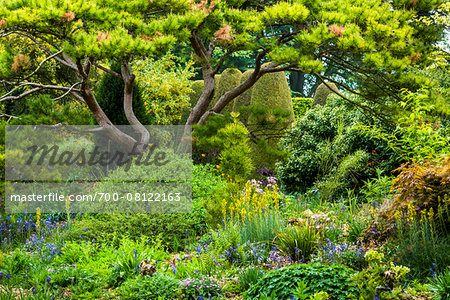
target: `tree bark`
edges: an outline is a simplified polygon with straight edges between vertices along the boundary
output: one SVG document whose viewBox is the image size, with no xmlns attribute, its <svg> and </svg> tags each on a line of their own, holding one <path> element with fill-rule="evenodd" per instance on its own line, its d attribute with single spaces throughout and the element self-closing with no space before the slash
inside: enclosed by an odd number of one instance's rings
<svg viewBox="0 0 450 300">
<path fill-rule="evenodd" d="M 147 129 L 141 123 L 136 117 L 134 113 L 132 104 L 133 98 L 133 85 L 135 77 L 130 68 L 127 60 L 123 60 L 121 68 L 121 72 L 124 82 L 124 109 L 125 115 L 129 123 L 133 128 L 140 136 L 139 143 L 134 144 L 133 152 L 137 152 L 131 154 L 138 154 L 143 152 L 147 149 L 149 142 L 150 137 Z"/>
<path fill-rule="evenodd" d="M 291 90 L 302 94 L 302 97 L 304 97 L 304 88 L 305 74 L 301 72 L 295 71 L 291 71 L 289 81 Z"/>
<path fill-rule="evenodd" d="M 228 91 L 218 99 L 214 106 L 211 110 L 207 111 L 203 114 L 198 122 L 199 126 L 200 125 L 204 124 L 207 119 L 211 115 L 216 114 L 220 112 L 224 109 L 227 104 L 253 86 L 257 81 L 264 73 L 269 72 L 273 70 L 273 65 L 269 64 L 267 68 L 263 70 L 261 68 L 261 62 L 267 51 L 263 49 L 257 56 L 255 60 L 255 68 L 251 75 L 243 82 L 229 91 Z"/>
<path fill-rule="evenodd" d="M 204 80 L 204 89 L 199 99 L 196 104 L 192 110 L 187 120 L 186 125 L 190 125 L 197 124 L 201 118 L 206 112 L 211 101 L 214 95 L 215 89 L 215 74 L 210 66 L 205 68 L 202 68 L 202 72 Z"/>
<path fill-rule="evenodd" d="M 95 119 L 100 126 L 104 129 L 106 134 L 113 140 L 124 147 L 130 153 L 134 151 L 134 146 L 137 142 L 135 139 L 119 130 L 116 126 L 114 126 L 98 104 L 89 86 L 83 83 L 80 89 L 80 94 L 88 106 L 88 107 L 93 114 Z"/>
<path fill-rule="evenodd" d="M 121 77 L 125 84 L 124 91 L 124 109 L 127 120 L 136 132 L 140 134 L 140 138 L 139 141 L 118 129 L 109 119 L 99 105 L 88 83 L 89 72 L 92 61 L 85 61 L 84 66 L 79 59 L 76 63 L 78 74 L 82 79 L 79 93 L 92 113 L 97 122 L 104 130 L 108 137 L 124 147 L 129 154 L 139 154 L 145 151 L 148 146 L 149 140 L 149 132 L 139 121 L 133 112 L 132 105 L 134 74 L 132 73 L 127 60 L 122 60 Z"/>
<path fill-rule="evenodd" d="M 204 82 L 204 89 L 201 95 L 196 104 L 193 108 L 186 122 L 186 125 L 193 125 L 197 123 L 207 110 L 210 103 L 213 98 L 215 90 L 215 73 L 211 65 L 210 61 L 212 56 L 213 48 L 207 49 L 199 37 L 197 30 L 193 30 L 192 35 L 190 39 L 191 45 L 199 59 L 202 69 L 202 74 Z"/>
<path fill-rule="evenodd" d="M 222 95 L 211 110 L 205 112 L 201 117 L 198 122 L 199 125 L 202 125 L 207 119 L 210 115 L 219 113 L 224 109 L 227 104 L 253 86 L 260 77 L 260 71 L 255 69 L 255 71 L 243 82 L 234 88 Z"/>
</svg>

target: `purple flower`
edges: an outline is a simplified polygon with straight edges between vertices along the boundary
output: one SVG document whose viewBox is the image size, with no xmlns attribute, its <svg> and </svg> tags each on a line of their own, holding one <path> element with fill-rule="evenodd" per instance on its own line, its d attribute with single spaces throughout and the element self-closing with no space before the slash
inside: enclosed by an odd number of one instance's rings
<svg viewBox="0 0 450 300">
<path fill-rule="evenodd" d="M 49 276 L 47 279 L 47 283 L 50 283 L 51 279 Z"/>
<path fill-rule="evenodd" d="M 176 275 L 177 268 L 175 264 L 170 265 L 172 266 L 172 270 L 175 275 Z"/>
</svg>

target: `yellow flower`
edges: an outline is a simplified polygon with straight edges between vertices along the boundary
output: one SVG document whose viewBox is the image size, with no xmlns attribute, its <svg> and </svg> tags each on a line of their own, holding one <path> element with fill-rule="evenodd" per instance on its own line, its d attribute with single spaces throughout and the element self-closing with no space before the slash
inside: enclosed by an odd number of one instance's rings
<svg viewBox="0 0 450 300">
<path fill-rule="evenodd" d="M 227 200 L 223 199 L 221 205 L 222 203 L 221 207 L 222 205 L 222 215 L 225 216 L 227 211 L 226 208 L 226 201 Z"/>
<path fill-rule="evenodd" d="M 220 168 L 220 166 L 218 165 L 216 165 L 216 168 Z"/>
<path fill-rule="evenodd" d="M 433 208 L 430 208 L 427 214 L 430 220 L 433 218 L 434 214 Z"/>
<path fill-rule="evenodd" d="M 67 217 L 67 221 L 70 222 L 70 212 L 69 214 L 70 210 L 70 199 L 68 195 L 65 200 L 65 205 Z"/>
<path fill-rule="evenodd" d="M 203 157 L 207 156 L 205 154 L 201 154 L 202 158 Z"/>
<path fill-rule="evenodd" d="M 41 213 L 41 209 L 38 207 L 36 210 L 36 227 L 38 232 L 39 232 L 40 226 Z"/>
</svg>

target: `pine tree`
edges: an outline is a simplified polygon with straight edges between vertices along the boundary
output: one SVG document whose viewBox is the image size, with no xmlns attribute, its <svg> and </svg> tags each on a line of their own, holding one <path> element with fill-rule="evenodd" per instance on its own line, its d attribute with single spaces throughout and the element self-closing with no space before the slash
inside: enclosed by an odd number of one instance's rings
<svg viewBox="0 0 450 300">
<path fill-rule="evenodd" d="M 0 0 L 0 64 L 2 68 L 0 75 L 0 81 L 7 91 L 0 97 L 0 101 L 13 101 L 21 99 L 33 93 L 47 90 L 60 92 L 62 96 L 70 95 L 89 108 L 98 124 L 105 129 L 106 134 L 118 143 L 125 146 L 127 150 L 139 153 L 145 150 L 149 142 L 149 133 L 134 114 L 133 105 L 134 76 L 130 63 L 133 58 L 157 57 L 179 40 L 187 39 L 189 35 L 188 29 L 200 25 L 202 12 L 192 11 L 190 1 L 164 0 L 155 2 L 146 0 L 125 1 L 95 0 L 91 1 L 53 0 L 36 1 L 32 0 Z M 122 104 L 127 121 L 139 135 L 138 140 L 119 130 L 111 121 L 97 102 L 94 92 L 93 74 L 100 71 L 105 72 L 123 82 L 123 95 Z M 65 85 L 39 76 L 39 69 L 49 65 L 64 66 L 76 75 Z M 20 47 L 8 48 L 11 43 L 20 39 L 28 41 L 35 46 L 37 59 L 30 59 L 26 53 L 21 53 Z M 120 64 L 118 71 L 108 68 L 109 64 Z"/>
<path fill-rule="evenodd" d="M 441 4 L 443 0 L 397 0 L 390 2 L 382 0 L 296 0 L 285 2 L 218 0 L 163 0 L 159 1 L 137 0 L 126 1 L 98 0 L 89 1 L 75 0 L 0 0 L 0 49 L 1 83 L 9 90 L 19 86 L 25 90 L 18 95 L 13 93 L 2 95 L 1 101 L 20 99 L 34 92 L 53 90 L 72 96 L 89 107 L 98 124 L 106 128 L 109 135 L 119 143 L 134 146 L 136 140 L 118 130 L 110 121 L 96 101 L 93 91 L 92 74 L 99 70 L 111 74 L 124 82 L 124 102 L 127 121 L 140 133 L 138 152 L 148 144 L 148 133 L 133 113 L 132 105 L 134 76 L 130 64 L 131 59 L 143 57 L 156 57 L 174 44 L 181 46 L 187 39 L 200 64 L 205 88 L 187 120 L 187 124 L 203 123 L 211 114 L 219 113 L 237 97 L 252 87 L 264 74 L 289 70 L 314 75 L 321 80 L 335 83 L 340 91 L 356 92 L 382 106 L 388 97 L 400 100 L 397 91 L 403 87 L 416 88 L 427 81 L 404 71 L 410 66 L 428 63 L 434 44 L 442 35 L 443 27 L 429 27 L 418 21 L 419 17 L 428 14 Z M 209 110 L 216 88 L 215 77 L 229 57 L 251 52 L 254 58 L 251 66 L 254 70 L 247 79 L 223 94 Z M 65 85 L 42 81 L 35 71 L 51 62 L 66 67 L 76 74 L 76 78 L 67 78 L 72 81 Z M 342 82 L 329 78 L 322 72 L 331 66 L 342 72 L 349 73 L 361 84 L 358 92 Z M 29 60 L 24 52 L 6 50 L 13 39 L 25 39 L 34 44 L 40 54 Z M 121 63 L 120 73 L 106 67 L 112 61 Z M 373 112 L 377 106 L 358 104 Z"/>
<path fill-rule="evenodd" d="M 382 0 L 358 1 L 332 0 L 300 0 L 284 2 L 275 2 L 235 1 L 231 0 L 219 1 L 202 0 L 191 9 L 205 12 L 199 26 L 191 30 L 190 45 L 196 55 L 201 66 L 205 87 L 202 94 L 188 119 L 187 124 L 203 123 L 210 115 L 219 113 L 231 102 L 253 86 L 264 74 L 289 70 L 313 75 L 321 82 L 325 81 L 334 83 L 342 91 L 360 94 L 380 106 L 358 104 L 367 110 L 380 115 L 388 98 L 401 101 L 397 91 L 402 88 L 407 87 L 414 89 L 427 82 L 425 78 L 408 74 L 405 70 L 412 65 L 427 64 L 434 44 L 442 35 L 442 28 L 437 27 L 429 28 L 417 21 L 419 17 L 433 10 L 441 4 L 442 0 L 422 0 L 416 1 L 402 0 L 387 2 Z M 215 76 L 222 68 L 227 59 L 240 53 L 244 55 L 249 52 L 256 54 L 251 67 L 255 69 L 246 79 L 223 95 L 216 101 L 211 109 L 208 108 L 213 99 L 217 83 Z M 346 84 L 344 80 L 340 81 L 330 78 L 325 70 L 330 68 L 347 79 L 349 73 L 354 83 L 355 79 L 359 85 L 357 90 Z M 265 61 L 271 61 L 267 66 L 261 66 Z M 422 34 L 425 29 L 428 33 Z"/>
</svg>

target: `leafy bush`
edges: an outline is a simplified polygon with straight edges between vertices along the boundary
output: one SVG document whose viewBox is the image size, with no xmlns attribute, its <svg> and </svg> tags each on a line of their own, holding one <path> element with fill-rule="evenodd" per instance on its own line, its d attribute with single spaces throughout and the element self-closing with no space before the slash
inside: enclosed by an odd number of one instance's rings
<svg viewBox="0 0 450 300">
<path fill-rule="evenodd" d="M 194 165 L 192 169 L 192 188 L 193 206 L 191 215 L 196 224 L 195 227 L 198 228 L 197 232 L 202 233 L 206 229 L 207 213 L 208 213 L 205 207 L 205 203 L 216 195 L 216 193 L 226 188 L 226 184 L 222 177 L 214 173 L 214 166 L 208 164 L 204 165 Z"/>
<path fill-rule="evenodd" d="M 307 111 L 311 108 L 312 100 L 312 98 L 294 97 L 292 100 L 295 117 L 297 119 L 299 119 L 304 116 Z"/>
<path fill-rule="evenodd" d="M 416 211 L 431 211 L 437 217 L 444 213 L 448 213 L 450 206 L 450 179 L 450 157 L 445 157 L 444 160 L 430 161 L 408 165 L 403 167 L 400 174 L 394 180 L 394 187 L 397 193 L 394 197 L 394 199 L 383 215 L 390 223 L 396 222 L 396 215 L 403 213 L 408 206 L 413 206 Z M 449 225 L 448 218 L 443 217 L 441 226 L 445 227 Z M 440 229 L 445 231 L 445 228 Z"/>
<path fill-rule="evenodd" d="M 396 121 L 397 127 L 392 131 L 387 131 L 383 128 L 372 126 L 361 127 L 370 135 L 374 136 L 384 141 L 388 147 L 397 153 L 402 160 L 415 163 L 416 162 L 438 160 L 450 155 L 450 142 L 448 138 L 450 130 L 450 127 L 445 119 L 437 119 L 430 115 L 435 111 L 436 107 L 430 101 L 436 100 L 428 89 L 422 89 L 414 93 L 403 89 L 403 100 L 399 103 L 404 113 L 400 115 Z"/>
<path fill-rule="evenodd" d="M 65 264 L 57 268 L 52 268 L 51 279 L 52 283 L 57 285 L 61 287 L 67 287 L 73 285 L 82 285 L 83 283 L 92 279 L 93 275 L 88 273 L 86 270 L 79 269 L 74 265 L 69 265 Z"/>
<path fill-rule="evenodd" d="M 384 199 L 386 199 L 391 192 L 392 182 L 395 177 L 383 175 L 383 171 L 379 169 L 376 169 L 377 174 L 377 178 L 373 178 L 365 182 L 364 186 L 361 190 L 361 192 L 364 196 L 369 202 L 378 203 L 382 203 Z"/>
<path fill-rule="evenodd" d="M 154 122 L 149 124 L 159 124 L 163 125 L 176 124 L 181 120 L 184 111 L 190 107 L 190 101 L 189 94 L 192 92 L 190 78 L 194 76 L 192 68 L 192 60 L 183 68 L 177 66 L 177 57 L 168 54 L 156 60 L 149 59 L 145 60 L 135 60 L 132 64 L 133 70 L 136 76 L 136 81 L 141 91 L 141 96 L 146 113 Z"/>
<path fill-rule="evenodd" d="M 214 171 L 215 166 L 207 164 L 203 165 L 199 164 L 200 165 L 194 165 L 192 169 L 192 182 L 193 198 L 207 199 L 209 197 L 215 194 L 219 190 L 225 188 L 225 182 L 222 177 L 216 174 L 215 169 Z"/>
<path fill-rule="evenodd" d="M 402 289 L 401 284 L 405 276 L 409 273 L 410 269 L 403 266 L 395 266 L 392 262 L 388 264 L 384 263 L 384 254 L 370 249 L 365 255 L 365 258 L 369 265 L 369 267 L 352 276 L 352 279 L 355 283 L 355 285 L 358 289 L 362 299 L 374 299 L 375 295 L 383 296 L 383 299 L 396 299 L 395 294 L 391 295 L 388 291 L 377 291 L 379 287 L 387 287 L 396 293 L 400 293 Z"/>
<path fill-rule="evenodd" d="M 367 264 L 364 258 L 365 251 L 360 247 L 358 247 L 353 244 L 348 244 L 344 243 L 340 244 L 336 244 L 332 243 L 328 238 L 325 243 L 319 243 L 319 247 L 317 255 L 313 259 L 314 262 L 319 262 L 323 264 L 340 264 L 345 265 L 351 268 L 356 270 L 360 270 L 367 266 Z"/>
<path fill-rule="evenodd" d="M 180 282 L 179 280 L 159 272 L 157 272 L 151 276 L 140 276 L 134 279 L 129 280 L 124 283 L 121 288 L 121 294 L 124 298 L 129 299 L 143 300 L 146 299 L 171 299 L 178 293 L 178 289 Z"/>
<path fill-rule="evenodd" d="M 361 184 L 361 179 L 368 175 L 368 171 L 367 164 L 369 163 L 370 155 L 366 152 L 362 150 L 358 150 L 355 152 L 344 156 L 334 172 L 328 176 L 328 178 L 317 184 L 318 187 L 321 192 L 320 196 L 322 200 L 326 200 L 336 194 L 342 195 L 348 187 L 355 188 L 355 185 Z"/>
<path fill-rule="evenodd" d="M 194 125 L 193 128 L 194 130 L 192 136 L 193 136 L 192 155 L 194 163 L 208 163 L 216 165 L 219 163 L 218 158 L 221 149 L 217 148 L 217 146 L 210 143 L 212 137 L 216 135 L 219 129 L 225 128 L 226 125 L 232 123 L 232 121 L 225 117 L 221 115 L 211 115 L 208 119 L 202 126 Z"/>
<path fill-rule="evenodd" d="M 183 249 L 189 242 L 190 237 L 203 233 L 206 228 L 206 220 L 207 214 L 204 206 L 204 202 L 226 186 L 221 177 L 210 172 L 211 166 L 198 165 L 192 167 L 192 212 L 188 213 L 146 214 L 102 214 L 86 215 L 84 219 L 76 222 L 67 236 L 67 240 L 77 240 L 81 236 L 90 240 L 96 239 L 102 242 L 111 242 L 126 236 L 137 240 L 143 235 L 153 238 L 160 236 L 164 238 L 164 244 L 171 250 Z M 121 182 L 125 178 L 136 180 L 144 178 L 158 180 L 159 173 L 150 171 L 146 166 L 134 166 L 128 171 L 123 168 L 119 168 L 110 173 L 107 178 L 108 180 L 97 185 L 96 189 L 101 192 L 130 192 L 132 183 L 125 185 L 119 185 L 115 182 Z M 185 172 L 187 177 L 191 175 L 190 160 L 171 159 L 167 167 L 172 172 Z"/>
<path fill-rule="evenodd" d="M 14 276 L 14 275 L 27 274 L 27 269 L 33 261 L 31 257 L 24 251 L 20 249 L 17 249 L 10 254 L 2 258 L 2 268 L 1 272 L 5 275 L 9 273 Z"/>
<path fill-rule="evenodd" d="M 309 289 L 308 295 L 312 296 L 314 292 L 321 291 L 328 293 L 332 299 L 346 299 L 352 295 L 356 297 L 359 296 L 357 290 L 351 286 L 352 282 L 349 278 L 354 271 L 347 267 L 339 265 L 328 266 L 317 264 L 310 265 L 300 264 L 282 268 L 268 273 L 245 293 L 244 299 L 250 299 L 260 297 L 269 296 L 273 293 L 277 299 L 290 299 L 291 295 L 297 290 L 297 284 L 304 281 Z"/>
<path fill-rule="evenodd" d="M 209 225 L 215 228 L 219 226 L 223 222 L 226 217 L 231 211 L 231 205 L 234 203 L 235 199 L 239 194 L 241 190 L 239 184 L 231 182 L 227 182 L 225 188 L 217 191 L 217 193 L 209 198 L 205 203 L 205 207 L 208 213 L 208 225 Z"/>
<path fill-rule="evenodd" d="M 239 191 L 239 194 L 235 195 L 230 204 L 227 211 L 231 215 L 241 220 L 245 220 L 249 218 L 257 217 L 262 214 L 269 214 L 273 212 L 277 212 L 280 206 L 280 196 L 276 182 L 276 178 L 272 176 L 267 178 L 268 181 L 266 186 L 261 185 L 260 182 L 254 179 L 247 181 L 243 189 Z"/>
<path fill-rule="evenodd" d="M 286 161 L 277 165 L 278 177 L 281 181 L 282 189 L 290 193 L 304 192 L 316 183 L 318 187 L 324 187 L 330 192 L 341 192 L 347 188 L 354 189 L 363 185 L 364 181 L 375 175 L 375 168 L 389 171 L 396 167 L 393 151 L 388 149 L 385 142 L 373 136 L 367 135 L 359 128 L 361 124 L 374 124 L 382 126 L 374 117 L 368 116 L 342 99 L 332 98 L 323 106 L 318 106 L 308 111 L 287 133 L 281 144 L 291 153 Z M 319 181 L 325 181 L 319 185 Z"/>
<path fill-rule="evenodd" d="M 143 259 L 161 261 L 168 259 L 169 255 L 164 250 L 160 240 L 156 239 L 151 240 L 144 236 L 139 240 L 135 241 L 128 238 L 124 238 L 120 240 L 116 240 L 112 243 L 100 243 L 95 239 L 87 241 L 84 237 L 75 242 L 67 242 L 63 248 L 61 254 L 55 258 L 54 263 L 61 266 L 76 266 L 77 270 L 85 270 L 90 274 L 102 278 L 103 282 L 107 283 L 112 286 L 118 286 L 127 280 L 133 278 L 139 274 L 139 264 Z"/>
<path fill-rule="evenodd" d="M 224 176 L 236 182 L 242 182 L 247 180 L 253 170 L 253 164 L 250 155 L 251 151 L 248 145 L 249 140 L 248 135 L 248 131 L 237 119 L 239 113 L 232 113 L 235 122 L 226 125 L 225 127 L 218 130 L 216 135 L 210 139 L 210 144 L 222 150 L 219 155 L 221 172 L 222 172 Z"/>
<path fill-rule="evenodd" d="M 238 220 L 243 221 L 254 218 L 258 218 L 262 215 L 270 216 L 270 215 L 278 212 L 280 201 L 280 195 L 276 184 L 275 177 L 271 177 L 273 184 L 269 187 L 261 187 L 256 180 L 247 181 L 243 189 L 240 184 L 233 182 L 228 182 L 225 189 L 218 192 L 215 196 L 210 198 L 207 202 L 207 208 L 210 218 L 210 224 L 218 224 L 227 216 L 235 218 Z M 249 226 L 255 225 L 259 228 L 259 224 L 253 224 L 254 221 L 249 221 Z M 271 226 L 268 222 L 267 225 Z"/>
<path fill-rule="evenodd" d="M 163 237 L 163 243 L 169 249 L 174 251 L 178 250 L 187 244 L 187 238 L 197 231 L 196 220 L 192 219 L 190 214 L 164 214 L 163 216 L 151 214 L 116 214 L 99 214 L 87 217 L 82 220 L 75 222 L 70 231 L 67 233 L 66 240 L 71 241 L 80 240 L 80 236 L 84 239 L 90 240 L 94 239 L 100 242 L 112 243 L 117 245 L 123 237 L 129 237 L 135 240 L 140 240 L 141 236 L 145 235 L 152 239 Z"/>
</svg>

